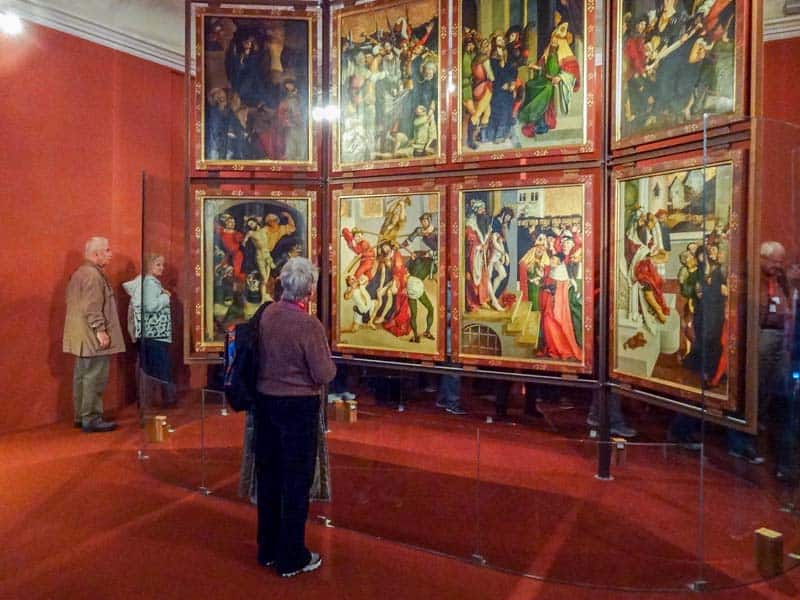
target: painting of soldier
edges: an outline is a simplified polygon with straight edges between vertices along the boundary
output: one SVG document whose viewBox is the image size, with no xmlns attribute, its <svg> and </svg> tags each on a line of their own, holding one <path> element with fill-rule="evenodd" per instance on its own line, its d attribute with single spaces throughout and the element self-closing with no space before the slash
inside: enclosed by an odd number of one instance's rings
<svg viewBox="0 0 800 600">
<path fill-rule="evenodd" d="M 590 361 L 591 336 L 586 337 L 587 325 L 592 320 L 592 253 L 585 235 L 585 185 L 575 184 L 520 188 L 474 189 L 460 192 L 461 237 L 459 242 L 458 327 L 460 360 L 490 360 L 493 364 L 555 370 L 581 369 Z"/>
<path fill-rule="evenodd" d="M 729 363 L 732 307 L 737 300 L 731 292 L 731 274 L 736 272 L 739 259 L 738 236 L 732 225 L 735 221 L 734 198 L 734 164 L 728 161 L 715 164 L 654 172 L 641 176 L 620 178 L 617 184 L 612 306 L 613 316 L 613 367 L 616 372 L 640 382 L 689 391 L 725 406 L 729 400 Z"/>
<path fill-rule="evenodd" d="M 336 249 L 335 306 L 336 332 L 334 342 L 336 349 L 383 355 L 440 357 L 444 334 L 441 330 L 444 286 L 442 279 L 445 270 L 439 266 L 442 259 L 443 233 L 440 229 L 440 193 L 410 193 L 399 195 L 370 194 L 361 196 L 337 195 L 335 203 L 338 208 L 334 236 L 339 242 Z"/>
<path fill-rule="evenodd" d="M 587 137 L 587 78 L 587 47 L 593 52 L 594 29 L 585 27 L 594 17 L 594 3 L 587 7 L 583 0 L 563 0 L 533 3 L 522 0 L 463 0 L 460 5 L 459 52 L 458 66 L 460 86 L 459 119 L 460 127 L 458 150 L 461 155 L 471 156 L 486 152 L 519 151 L 585 144 Z"/>
<path fill-rule="evenodd" d="M 245 168 L 263 165 L 295 165 L 311 162 L 311 129 L 309 117 L 311 94 L 311 49 L 312 19 L 258 16 L 256 12 L 229 14 L 219 10 L 209 11 L 202 10 L 198 22 L 198 65 L 202 66 L 200 74 L 201 85 L 196 100 L 199 132 L 197 166 L 202 169 L 220 169 L 233 164 Z"/>
<path fill-rule="evenodd" d="M 742 57 L 737 55 L 737 43 L 743 43 L 738 37 L 737 19 L 741 19 L 742 0 L 624 0 L 617 5 L 616 42 L 618 60 L 615 71 L 616 107 L 615 140 L 669 132 L 700 120 L 704 114 L 714 116 L 734 113 L 740 100 L 741 79 Z"/>
<path fill-rule="evenodd" d="M 439 6 L 437 0 L 411 0 L 382 5 L 341 9 L 335 16 L 335 29 L 339 46 L 337 73 L 340 121 L 335 137 L 335 162 L 340 167 L 369 163 L 376 166 L 435 159 L 442 155 L 440 120 L 441 99 L 440 84 L 441 67 L 439 41 Z"/>
<path fill-rule="evenodd" d="M 309 256 L 309 198 L 220 197 L 201 196 L 201 212 L 202 216 L 201 235 L 202 350 L 222 349 L 225 333 L 229 328 L 250 318 L 262 303 L 274 300 L 275 286 L 285 261 L 294 256 Z"/>
</svg>

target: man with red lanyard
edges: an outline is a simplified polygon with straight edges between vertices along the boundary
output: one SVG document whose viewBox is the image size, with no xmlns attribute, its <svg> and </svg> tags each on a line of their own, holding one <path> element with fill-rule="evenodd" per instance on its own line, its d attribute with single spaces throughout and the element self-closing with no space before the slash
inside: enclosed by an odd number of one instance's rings
<svg viewBox="0 0 800 600">
<path fill-rule="evenodd" d="M 798 474 L 796 451 L 798 426 L 797 419 L 797 408 L 794 404 L 790 383 L 789 336 L 791 331 L 793 307 L 792 290 L 797 288 L 800 281 L 800 266 L 794 264 L 787 273 L 784 267 L 786 251 L 783 245 L 775 241 L 765 241 L 760 246 L 761 272 L 759 288 L 759 323 L 758 364 L 759 392 L 758 419 L 759 429 L 765 430 L 769 425 L 774 425 L 773 437 L 776 456 L 776 477 L 780 480 L 794 480 Z M 742 433 L 730 433 L 729 438 L 729 450 L 732 455 L 748 459 L 754 463 L 761 462 L 754 448 L 754 440 Z"/>
</svg>

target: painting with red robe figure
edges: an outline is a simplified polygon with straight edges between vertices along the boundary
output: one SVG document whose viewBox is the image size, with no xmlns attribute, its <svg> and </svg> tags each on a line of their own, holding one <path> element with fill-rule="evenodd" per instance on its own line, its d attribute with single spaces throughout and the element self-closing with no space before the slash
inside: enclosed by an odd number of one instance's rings
<svg viewBox="0 0 800 600">
<path fill-rule="evenodd" d="M 444 111 L 443 76 L 445 69 L 440 46 L 442 39 L 442 0 L 391 0 L 335 7 L 332 12 L 334 44 L 331 63 L 332 79 L 332 102 L 338 105 L 339 119 L 332 122 L 333 170 L 365 169 L 430 164 L 444 161 L 442 129 Z"/>
<path fill-rule="evenodd" d="M 459 361 L 560 372 L 586 372 L 591 369 L 594 271 L 591 224 L 587 219 L 587 199 L 591 178 L 556 184 L 461 189 L 458 196 L 459 235 L 454 247 L 457 253 L 458 276 L 455 286 L 454 346 Z"/>
<path fill-rule="evenodd" d="M 740 263 L 744 256 L 739 228 L 737 198 L 741 165 L 727 155 L 725 160 L 716 160 L 704 165 L 698 160 L 673 163 L 678 168 L 664 169 L 664 163 L 645 169 L 632 167 L 616 170 L 614 238 L 612 262 L 612 297 L 611 364 L 613 375 L 642 387 L 667 392 L 722 408 L 735 408 L 737 392 L 735 361 L 739 322 Z"/>
<path fill-rule="evenodd" d="M 282 7 L 260 8 L 197 8 L 195 24 L 197 39 L 195 47 L 198 79 L 193 98 L 195 119 L 195 167 L 200 170 L 313 170 L 316 164 L 310 106 L 313 99 L 313 64 L 317 9 L 297 11 Z"/>
<path fill-rule="evenodd" d="M 460 0 L 459 5 L 456 69 L 458 89 L 456 93 L 459 129 L 456 140 L 456 153 L 459 160 L 476 159 L 489 152 L 494 159 L 533 155 L 538 156 L 588 151 L 593 123 L 591 108 L 600 92 L 593 59 L 595 50 L 595 3 L 582 0 L 564 0 L 534 3 L 524 1 L 492 0 Z"/>
<path fill-rule="evenodd" d="M 441 358 L 444 339 L 443 317 L 444 305 L 444 224 L 440 189 L 395 188 L 391 191 L 368 189 L 346 192 L 340 190 L 334 191 L 332 239 L 336 240 L 333 256 L 335 266 L 333 288 L 334 349 L 346 353 L 409 358 Z"/>
<path fill-rule="evenodd" d="M 200 316 L 201 322 L 194 350 L 201 352 L 223 349 L 225 333 L 229 328 L 250 318 L 262 303 L 274 299 L 275 285 L 283 266 L 290 257 L 302 256 L 312 259 L 312 230 L 311 195 L 300 196 L 296 193 L 283 196 L 239 196 L 224 192 L 217 194 L 209 190 L 203 189 L 196 192 L 200 222 L 200 262 L 198 270 L 200 277 Z"/>
<path fill-rule="evenodd" d="M 614 124 L 613 142 L 616 147 L 631 145 L 695 131 L 702 127 L 703 115 L 709 115 L 709 126 L 718 125 L 743 112 L 747 56 L 747 25 L 751 3 L 740 0 L 660 0 L 622 0 L 615 5 Z"/>
</svg>

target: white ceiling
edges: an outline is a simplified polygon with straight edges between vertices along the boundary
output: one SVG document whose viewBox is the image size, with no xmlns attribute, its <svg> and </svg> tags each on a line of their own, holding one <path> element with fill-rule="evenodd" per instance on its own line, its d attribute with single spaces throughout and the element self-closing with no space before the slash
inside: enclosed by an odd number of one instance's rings
<svg viewBox="0 0 800 600">
<path fill-rule="evenodd" d="M 181 71 L 184 69 L 185 0 L 0 0 L 0 10 L 14 10 L 24 19 L 75 35 Z M 800 15 L 784 18 L 783 9 L 785 0 L 763 0 L 765 21 L 764 36 L 766 40 L 800 36 Z M 264 5 L 276 3 L 265 0 Z"/>
</svg>

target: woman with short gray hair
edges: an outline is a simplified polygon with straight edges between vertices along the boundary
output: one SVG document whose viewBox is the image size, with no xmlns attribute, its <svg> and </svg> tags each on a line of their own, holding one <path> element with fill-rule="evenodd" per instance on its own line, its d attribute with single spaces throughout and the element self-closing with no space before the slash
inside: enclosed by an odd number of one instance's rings
<svg viewBox="0 0 800 600">
<path fill-rule="evenodd" d="M 317 450 L 317 428 L 319 416 L 321 387 L 331 381 L 336 373 L 323 326 L 320 321 L 308 313 L 308 303 L 316 288 L 318 269 L 307 258 L 293 257 L 285 263 L 279 276 L 282 288 L 281 299 L 264 309 L 259 325 L 259 368 L 257 389 L 259 393 L 255 408 L 255 445 L 258 516 L 258 560 L 265 567 L 276 567 L 280 576 L 289 577 L 317 569 L 322 563 L 320 555 L 309 551 L 305 545 L 305 529 Z"/>
</svg>

